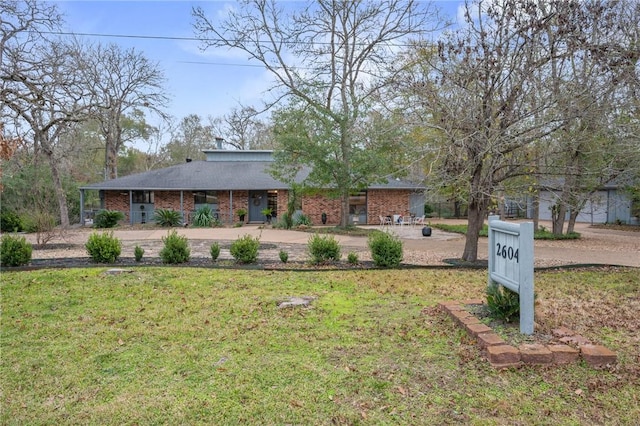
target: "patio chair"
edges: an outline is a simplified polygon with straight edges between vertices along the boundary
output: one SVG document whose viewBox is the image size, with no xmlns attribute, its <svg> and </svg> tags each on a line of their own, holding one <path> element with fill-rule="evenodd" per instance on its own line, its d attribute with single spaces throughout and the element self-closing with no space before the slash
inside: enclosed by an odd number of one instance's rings
<svg viewBox="0 0 640 426">
<path fill-rule="evenodd" d="M 403 216 L 401 221 L 401 225 L 413 226 L 413 218 L 409 215 L 405 215 L 407 216 Z"/>
<path fill-rule="evenodd" d="M 422 215 L 424 216 L 414 218 L 413 224 L 416 225 L 420 226 L 424 226 L 425 222 L 425 215 Z"/>
<path fill-rule="evenodd" d="M 392 225 L 392 221 L 391 217 L 387 216 L 384 216 L 380 215 L 379 217 L 380 221 L 380 228 L 384 228 L 385 225 Z"/>
</svg>

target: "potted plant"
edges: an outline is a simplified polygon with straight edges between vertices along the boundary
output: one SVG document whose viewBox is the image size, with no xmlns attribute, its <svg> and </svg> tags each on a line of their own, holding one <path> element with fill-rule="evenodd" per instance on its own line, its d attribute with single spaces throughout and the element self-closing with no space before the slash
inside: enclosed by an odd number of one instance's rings
<svg viewBox="0 0 640 426">
<path fill-rule="evenodd" d="M 323 225 L 325 225 L 327 221 L 327 215 L 324 211 L 321 215 L 321 220 Z"/>
<path fill-rule="evenodd" d="M 239 210 L 238 208 L 236 212 L 239 217 L 240 222 L 244 222 L 245 217 L 247 213 L 247 210 L 243 208 L 240 208 Z"/>
<path fill-rule="evenodd" d="M 264 208 L 261 212 L 266 218 L 266 222 L 269 223 L 271 222 L 272 212 L 273 212 L 271 208 Z"/>
</svg>

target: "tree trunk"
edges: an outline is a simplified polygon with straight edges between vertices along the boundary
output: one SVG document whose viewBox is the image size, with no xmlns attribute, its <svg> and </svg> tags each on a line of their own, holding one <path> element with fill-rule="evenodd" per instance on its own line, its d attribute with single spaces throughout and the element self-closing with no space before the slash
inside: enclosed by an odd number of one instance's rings
<svg viewBox="0 0 640 426">
<path fill-rule="evenodd" d="M 106 156 L 106 175 L 108 179 L 115 179 L 118 177 L 117 168 L 117 161 L 118 155 L 117 148 L 112 145 L 107 145 L 106 150 L 107 155 Z"/>
<path fill-rule="evenodd" d="M 575 224 L 579 213 L 579 210 L 575 209 L 570 212 L 570 213 L 568 225 L 567 230 L 567 234 L 573 233 L 575 228 Z"/>
<path fill-rule="evenodd" d="M 484 223 L 484 217 L 486 212 L 487 204 L 486 197 L 482 196 L 480 199 L 472 199 L 468 208 L 468 226 L 464 251 L 462 257 L 463 261 L 473 262 L 477 261 L 479 233 Z"/>
<path fill-rule="evenodd" d="M 554 235 L 562 235 L 563 233 L 564 223 L 567 209 L 565 204 L 559 199 L 556 204 L 552 208 L 552 231 Z"/>
<path fill-rule="evenodd" d="M 535 188 L 532 198 L 532 216 L 534 227 L 534 232 L 538 231 L 539 229 L 539 211 L 540 205 L 539 190 Z"/>
<path fill-rule="evenodd" d="M 347 191 L 341 195 L 341 221 L 340 225 L 341 227 L 345 227 L 349 225 L 349 192 Z"/>
<path fill-rule="evenodd" d="M 70 224 L 66 195 L 61 181 L 57 163 L 50 151 L 45 149 L 44 151 L 50 165 L 56 197 L 59 207 L 61 227 L 64 229 L 69 228 Z"/>
</svg>

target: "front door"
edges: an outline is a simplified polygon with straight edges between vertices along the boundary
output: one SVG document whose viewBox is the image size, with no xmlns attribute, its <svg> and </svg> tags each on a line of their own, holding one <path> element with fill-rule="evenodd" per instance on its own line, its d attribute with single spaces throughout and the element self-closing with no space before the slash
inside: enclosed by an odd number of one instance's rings
<svg viewBox="0 0 640 426">
<path fill-rule="evenodd" d="M 249 215 L 248 222 L 264 222 L 266 219 L 264 215 L 262 214 L 262 210 L 268 208 L 268 198 L 267 191 L 249 191 L 249 209 L 248 213 Z"/>
</svg>

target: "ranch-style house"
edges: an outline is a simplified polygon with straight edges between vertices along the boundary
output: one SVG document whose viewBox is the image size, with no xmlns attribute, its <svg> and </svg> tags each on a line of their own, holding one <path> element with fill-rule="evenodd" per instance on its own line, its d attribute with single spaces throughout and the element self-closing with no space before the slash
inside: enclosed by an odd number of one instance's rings
<svg viewBox="0 0 640 426">
<path fill-rule="evenodd" d="M 89 213 L 85 208 L 86 191 L 98 191 L 101 209 L 117 210 L 123 212 L 129 224 L 152 222 L 155 209 L 171 209 L 181 212 L 184 223 L 189 224 L 194 212 L 202 206 L 209 206 L 221 222 L 229 224 L 239 221 L 238 210 L 246 210 L 245 222 L 263 223 L 266 219 L 262 211 L 270 207 L 275 218 L 286 212 L 289 192 L 288 185 L 272 177 L 268 170 L 273 164 L 273 152 L 268 150 L 207 150 L 205 161 L 188 161 L 178 165 L 101 182 L 81 187 L 81 224 L 85 224 Z M 365 190 L 350 197 L 350 222 L 356 224 L 378 224 L 381 216 L 414 214 L 421 217 L 424 209 L 424 187 L 395 179 L 390 179 L 387 183 L 372 185 Z M 320 224 L 324 213 L 328 225 L 340 224 L 340 200 L 330 198 L 320 192 L 316 195 L 304 195 L 297 210 L 309 217 L 313 224 Z M 297 175 L 300 182 L 309 172 L 304 170 Z"/>
</svg>

